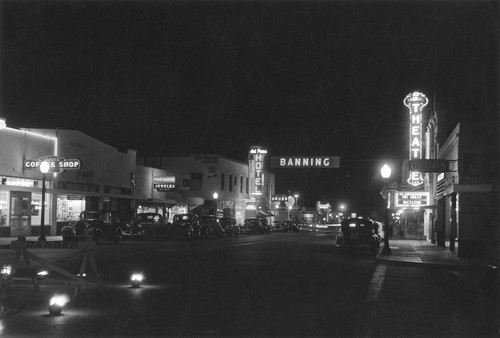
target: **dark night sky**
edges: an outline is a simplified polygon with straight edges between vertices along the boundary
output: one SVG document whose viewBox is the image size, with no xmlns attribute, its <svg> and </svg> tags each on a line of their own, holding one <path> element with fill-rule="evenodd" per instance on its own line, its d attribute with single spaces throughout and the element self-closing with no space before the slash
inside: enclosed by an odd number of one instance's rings
<svg viewBox="0 0 500 338">
<path fill-rule="evenodd" d="M 498 113 L 498 62 L 499 12 L 495 1 L 115 1 L 17 1 L 1 0 L 0 4 L 1 26 L 0 114 L 10 126 L 76 129 L 116 147 L 136 149 L 142 155 L 187 155 L 195 153 L 217 153 L 245 162 L 251 144 L 267 147 L 271 155 L 341 155 L 341 169 L 276 171 L 279 192 L 298 191 L 310 205 L 314 200 L 346 201 L 358 209 L 379 207 L 380 201 L 373 201 L 381 186 L 377 167 L 382 159 L 402 159 L 407 156 L 407 112 L 401 100 L 410 92 L 421 91 L 430 98 L 428 110 L 435 109 L 440 119 L 440 130 L 445 136 L 457 122 L 472 118 L 496 120 Z"/>
</svg>

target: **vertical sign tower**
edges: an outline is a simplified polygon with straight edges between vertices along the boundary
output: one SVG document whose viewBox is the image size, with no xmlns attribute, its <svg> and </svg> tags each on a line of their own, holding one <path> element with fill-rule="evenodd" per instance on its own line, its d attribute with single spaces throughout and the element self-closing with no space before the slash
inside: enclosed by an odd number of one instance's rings
<svg viewBox="0 0 500 338">
<path fill-rule="evenodd" d="M 264 182 L 264 158 L 267 153 L 267 149 L 263 148 L 259 146 L 251 147 L 249 154 L 249 176 L 251 181 L 250 184 L 251 188 L 250 195 L 253 196 L 261 196 L 263 192 Z"/>
<path fill-rule="evenodd" d="M 423 147 L 422 113 L 423 108 L 428 104 L 428 100 L 424 94 L 417 92 L 413 92 L 406 96 L 403 102 L 405 106 L 409 108 L 409 161 L 422 159 Z M 421 172 L 414 172 L 410 171 L 409 174 L 408 183 L 416 187 L 423 184 L 423 178 Z"/>
</svg>

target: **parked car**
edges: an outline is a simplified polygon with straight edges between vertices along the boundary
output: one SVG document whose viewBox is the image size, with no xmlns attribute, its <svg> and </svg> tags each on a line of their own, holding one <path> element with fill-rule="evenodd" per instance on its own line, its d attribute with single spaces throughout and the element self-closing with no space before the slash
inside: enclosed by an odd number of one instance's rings
<svg viewBox="0 0 500 338">
<path fill-rule="evenodd" d="M 223 217 L 219 219 L 219 223 L 223 231 L 223 233 L 228 235 L 229 236 L 238 236 L 240 231 L 239 227 L 236 224 L 236 219 L 232 217 Z"/>
<path fill-rule="evenodd" d="M 270 232 L 270 228 L 268 225 L 266 220 L 254 217 L 253 218 L 249 218 L 245 219 L 243 227 L 245 232 L 248 233 L 268 233 Z"/>
<path fill-rule="evenodd" d="M 370 219 L 358 218 L 350 218 L 348 219 L 344 219 L 341 223 L 341 232 L 337 235 L 336 244 L 341 250 L 345 251 L 368 250 L 370 253 L 375 254 L 380 246 L 381 237 L 379 232 L 381 223 Z"/>
<path fill-rule="evenodd" d="M 183 237 L 189 239 L 196 237 L 200 237 L 201 233 L 199 223 L 198 216 L 194 214 L 179 214 L 174 216 L 171 228 L 171 233 L 172 237 Z"/>
<path fill-rule="evenodd" d="M 275 232 L 279 232 L 283 230 L 284 226 L 284 221 L 280 220 L 277 221 L 275 220 L 272 225 L 271 227 L 271 231 Z"/>
<path fill-rule="evenodd" d="M 159 239 L 165 239 L 170 237 L 170 224 L 166 223 L 163 215 L 156 213 L 141 213 L 136 215 L 134 220 L 117 229 L 117 235 L 122 239 L 146 239 L 150 240 Z"/>
<path fill-rule="evenodd" d="M 284 221 L 282 229 L 283 232 L 298 232 L 299 230 L 299 228 L 296 223 L 290 220 L 285 220 L 287 221 Z"/>
<path fill-rule="evenodd" d="M 80 220 L 71 222 L 66 226 L 61 229 L 61 235 L 64 241 L 81 240 L 92 240 L 97 242 L 102 241 L 110 241 L 118 243 L 121 237 L 117 236 L 117 231 L 120 227 L 120 221 L 118 215 L 111 211 L 84 211 L 80 213 Z"/>
<path fill-rule="evenodd" d="M 220 237 L 223 233 L 223 230 L 220 225 L 219 220 L 217 217 L 209 215 L 202 215 L 198 217 L 198 220 L 200 229 L 200 233 L 202 237 L 216 236 Z"/>
<path fill-rule="evenodd" d="M 270 233 L 270 229 L 271 229 L 270 225 L 268 223 L 267 219 L 263 218 L 259 218 L 260 224 L 261 222 L 261 226 L 263 229 L 264 233 Z"/>
</svg>

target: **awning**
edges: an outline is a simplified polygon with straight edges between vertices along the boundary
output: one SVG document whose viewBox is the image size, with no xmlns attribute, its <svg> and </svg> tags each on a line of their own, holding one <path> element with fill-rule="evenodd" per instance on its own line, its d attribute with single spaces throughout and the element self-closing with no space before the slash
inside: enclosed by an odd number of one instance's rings
<svg viewBox="0 0 500 338">
<path fill-rule="evenodd" d="M 176 201 L 180 204 L 187 204 L 190 206 L 196 206 L 203 205 L 204 203 L 204 198 L 199 196 L 196 194 L 190 191 L 186 190 L 175 190 L 177 191 L 172 191 L 166 192 L 166 197 L 167 199 L 171 199 Z"/>
</svg>

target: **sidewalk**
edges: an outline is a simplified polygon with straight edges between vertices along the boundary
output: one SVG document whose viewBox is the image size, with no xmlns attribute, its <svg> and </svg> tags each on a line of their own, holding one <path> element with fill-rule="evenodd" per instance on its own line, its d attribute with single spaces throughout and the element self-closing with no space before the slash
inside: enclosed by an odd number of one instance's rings
<svg viewBox="0 0 500 338">
<path fill-rule="evenodd" d="M 457 255 L 458 246 L 457 244 L 455 252 L 451 252 L 449 247 L 441 247 L 424 240 L 390 239 L 389 244 L 391 251 L 391 255 L 383 255 L 381 249 L 376 257 L 378 261 L 395 264 L 415 265 L 441 267 L 462 267 L 467 268 L 476 267 L 482 267 L 492 269 L 497 269 L 489 264 L 486 259 L 476 258 L 462 258 Z"/>
<path fill-rule="evenodd" d="M 3 248 L 9 247 L 12 241 L 16 241 L 18 237 L 0 237 L 0 250 L 3 246 Z M 46 236 L 46 241 L 62 241 L 62 237 L 60 236 Z M 36 241 L 38 240 L 38 236 L 25 236 L 27 242 L 28 241 Z"/>
</svg>

